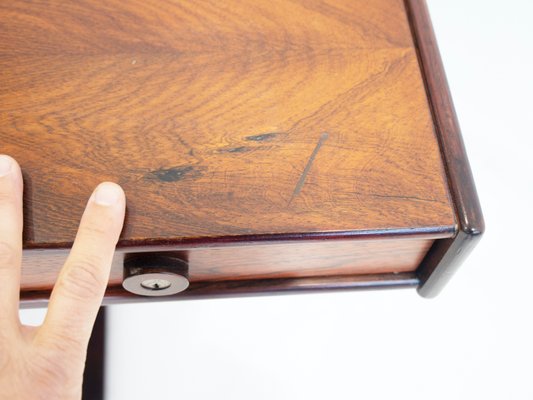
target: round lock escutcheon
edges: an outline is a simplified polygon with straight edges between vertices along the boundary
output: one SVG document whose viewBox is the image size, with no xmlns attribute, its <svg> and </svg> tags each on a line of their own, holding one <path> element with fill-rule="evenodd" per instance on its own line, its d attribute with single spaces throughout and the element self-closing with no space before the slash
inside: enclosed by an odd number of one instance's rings
<svg viewBox="0 0 533 400">
<path fill-rule="evenodd" d="M 122 286 L 131 293 L 143 296 L 166 296 L 176 294 L 183 291 L 188 288 L 189 284 L 188 275 L 188 263 L 177 256 L 151 253 L 127 254 L 124 261 L 124 277 Z"/>
</svg>

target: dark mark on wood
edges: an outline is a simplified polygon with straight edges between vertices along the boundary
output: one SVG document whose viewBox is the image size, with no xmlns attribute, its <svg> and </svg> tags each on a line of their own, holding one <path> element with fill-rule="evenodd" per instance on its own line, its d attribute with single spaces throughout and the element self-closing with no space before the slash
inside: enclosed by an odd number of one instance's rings
<svg viewBox="0 0 533 400">
<path fill-rule="evenodd" d="M 151 179 L 155 178 L 161 181 L 166 182 L 173 182 L 181 180 L 189 173 L 194 170 L 194 166 L 179 166 L 181 167 L 176 167 L 165 169 L 161 169 L 153 171 L 146 175 L 147 178 Z"/>
<path fill-rule="evenodd" d="M 231 148 L 227 148 L 219 149 L 218 152 L 221 153 L 242 153 L 246 152 L 251 151 L 251 148 L 243 146 L 239 147 Z"/>
<path fill-rule="evenodd" d="M 279 133 L 275 133 L 271 132 L 273 133 L 267 133 L 256 135 L 249 136 L 245 137 L 246 140 L 251 141 L 267 141 L 271 140 L 277 136 L 278 134 Z"/>
<path fill-rule="evenodd" d="M 300 193 L 305 183 L 306 178 L 318 153 L 324 142 L 328 139 L 329 135 L 327 132 L 321 134 L 318 142 L 309 158 L 304 170 L 299 179 L 296 185 L 290 200 L 289 201 L 289 205 L 295 197 Z"/>
</svg>

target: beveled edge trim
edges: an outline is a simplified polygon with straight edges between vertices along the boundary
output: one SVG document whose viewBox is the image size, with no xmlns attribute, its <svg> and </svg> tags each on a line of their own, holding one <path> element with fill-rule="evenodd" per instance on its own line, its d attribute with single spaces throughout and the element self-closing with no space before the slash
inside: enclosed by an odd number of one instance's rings
<svg viewBox="0 0 533 400">
<path fill-rule="evenodd" d="M 363 241 L 379 239 L 436 239 L 453 237 L 455 233 L 454 226 L 427 226 L 429 227 L 406 228 L 398 228 L 367 230 L 336 231 L 297 233 L 287 233 L 244 235 L 198 237 L 183 238 L 179 237 L 173 238 L 157 238 L 134 240 L 119 240 L 116 250 L 147 249 L 157 247 L 182 248 L 192 248 L 231 245 L 253 245 L 271 243 L 296 242 L 330 240 L 359 240 Z M 73 244 L 72 242 L 42 243 L 25 242 L 23 251 L 54 250 L 70 250 Z"/>
<path fill-rule="evenodd" d="M 192 282 L 187 290 L 177 294 L 163 297 L 148 297 L 138 296 L 128 292 L 120 286 L 108 287 L 105 294 L 103 305 L 122 304 L 144 302 L 212 298 L 226 298 L 261 295 L 284 294 L 330 291 L 381 289 L 417 287 L 419 283 L 417 275 L 413 272 L 408 273 L 336 276 L 324 277 L 282 278 L 201 282 Z M 47 307 L 50 290 L 25 291 L 25 299 L 21 304 L 21 308 Z"/>
<path fill-rule="evenodd" d="M 417 275 L 420 281 L 418 292 L 422 297 L 435 297 L 442 289 L 478 242 L 485 229 L 484 221 L 478 197 L 456 114 L 426 2 L 422 0 L 404 0 L 407 15 L 418 57 L 434 122 L 437 137 L 457 218 L 457 232 L 454 238 L 436 240 L 417 270 Z"/>
</svg>

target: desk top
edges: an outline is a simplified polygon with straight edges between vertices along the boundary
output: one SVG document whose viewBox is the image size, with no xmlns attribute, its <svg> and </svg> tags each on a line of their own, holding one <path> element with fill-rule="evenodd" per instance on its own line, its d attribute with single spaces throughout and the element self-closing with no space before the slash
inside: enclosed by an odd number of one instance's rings
<svg viewBox="0 0 533 400">
<path fill-rule="evenodd" d="M 456 221 L 415 46 L 402 0 L 290 1 L 214 1 L 198 2 L 154 0 L 82 1 L 67 4 L 57 1 L 38 2 L 14 0 L 0 4 L 0 152 L 12 155 L 22 166 L 25 182 L 25 247 L 67 246 L 73 239 L 87 199 L 94 187 L 104 179 L 122 184 L 127 196 L 127 219 L 120 244 L 258 235 L 400 232 L 453 236 Z"/>
</svg>

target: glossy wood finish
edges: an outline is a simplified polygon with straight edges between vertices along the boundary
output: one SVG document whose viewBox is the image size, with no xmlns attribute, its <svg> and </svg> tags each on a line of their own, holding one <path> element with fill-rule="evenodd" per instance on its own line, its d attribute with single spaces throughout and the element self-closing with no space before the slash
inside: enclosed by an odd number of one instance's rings
<svg viewBox="0 0 533 400">
<path fill-rule="evenodd" d="M 428 15 L 418 11 L 422 4 L 392 0 L 360 1 L 280 1 L 180 2 L 168 0 L 107 2 L 83 1 L 71 4 L 18 0 L 0 5 L 0 151 L 16 157 L 22 165 L 25 181 L 25 207 L 23 299 L 40 298 L 47 295 L 74 236 L 78 220 L 91 189 L 102 180 L 113 180 L 124 186 L 128 199 L 127 219 L 113 266 L 108 296 L 130 298 L 120 287 L 123 254 L 139 251 L 179 251 L 192 265 L 192 287 L 181 297 L 281 291 L 299 288 L 303 279 L 316 289 L 337 288 L 340 279 L 344 288 L 410 286 L 421 281 L 428 289 L 443 268 L 438 253 L 463 235 L 468 206 L 457 167 L 469 172 L 461 141 L 459 131 L 443 138 L 447 131 L 449 94 L 439 94 L 442 70 L 433 71 L 434 50 L 423 43 Z M 392 279 L 418 269 L 416 277 Z"/>
<path fill-rule="evenodd" d="M 425 297 L 433 297 L 437 295 L 473 249 L 478 242 L 485 229 L 485 224 L 474 181 L 451 96 L 427 7 L 424 0 L 408 0 L 406 4 L 418 50 L 421 66 L 424 76 L 434 118 L 450 188 L 457 216 L 458 230 L 456 237 L 437 241 L 417 271 L 421 283 L 418 292 Z"/>
<path fill-rule="evenodd" d="M 115 254 L 109 282 L 109 286 L 120 286 L 123 278 L 124 255 L 142 252 L 161 253 L 165 250 L 187 261 L 189 265 L 188 275 L 190 282 L 220 281 L 319 276 L 338 276 L 360 274 L 396 273 L 414 271 L 433 243 L 433 239 L 408 237 L 396 239 L 387 238 L 380 240 L 323 240 L 267 243 L 261 242 L 254 242 L 194 248 L 185 248 L 169 247 L 165 249 L 160 246 L 120 249 Z M 26 252 L 23 262 L 21 285 L 23 292 L 51 288 L 68 253 L 62 250 L 34 250 Z"/>
<path fill-rule="evenodd" d="M 128 1 L 33 2 L 22 0 L 5 2 L 0 7 L 0 61 L 1 77 L 0 118 L 2 150 L 19 160 L 25 173 L 26 191 L 25 247 L 68 246 L 72 240 L 86 200 L 93 187 L 103 179 L 120 183 L 128 195 L 128 217 L 121 241 L 143 244 L 147 238 L 177 241 L 184 238 L 405 228 L 450 227 L 455 223 L 430 112 L 407 19 L 401 1 L 268 1 L 192 2 L 155 0 L 142 2 Z"/>
</svg>

